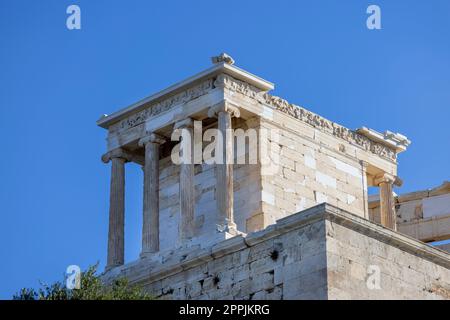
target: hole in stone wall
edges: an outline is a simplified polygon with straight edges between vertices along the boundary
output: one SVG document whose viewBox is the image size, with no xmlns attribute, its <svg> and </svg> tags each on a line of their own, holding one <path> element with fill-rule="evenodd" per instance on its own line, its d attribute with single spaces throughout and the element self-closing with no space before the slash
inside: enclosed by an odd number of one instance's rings
<svg viewBox="0 0 450 320">
<path fill-rule="evenodd" d="M 174 290 L 175 289 L 171 288 L 165 292 L 163 292 L 163 295 L 168 295 L 173 294 Z"/>
<path fill-rule="evenodd" d="M 216 285 L 220 282 L 220 278 L 216 275 L 213 279 L 213 284 Z"/>
<path fill-rule="evenodd" d="M 271 250 L 270 256 L 272 260 L 276 261 L 278 259 L 279 255 L 279 254 L 278 250 L 273 250 L 272 252 Z"/>
</svg>

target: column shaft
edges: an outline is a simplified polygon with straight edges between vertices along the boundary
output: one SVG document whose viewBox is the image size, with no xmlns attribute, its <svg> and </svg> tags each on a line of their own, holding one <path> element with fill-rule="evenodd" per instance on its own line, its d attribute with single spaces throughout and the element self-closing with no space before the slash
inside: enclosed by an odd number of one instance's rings
<svg viewBox="0 0 450 320">
<path fill-rule="evenodd" d="M 395 206 L 393 194 L 393 183 L 390 181 L 384 181 L 379 184 L 380 190 L 380 210 L 381 224 L 396 231 L 396 219 Z"/>
<path fill-rule="evenodd" d="M 188 125 L 180 128 L 182 131 L 182 136 L 181 149 L 183 154 L 182 157 L 182 161 L 180 165 L 180 179 L 179 184 L 180 206 L 180 228 L 179 233 L 181 242 L 185 241 L 193 236 L 194 228 L 194 207 L 195 203 L 194 176 L 193 149 L 193 131 L 192 126 Z"/>
<path fill-rule="evenodd" d="M 125 207 L 124 209 L 125 187 L 125 170 L 124 165 L 126 160 L 122 158 L 116 157 L 111 159 L 112 164 L 111 171 L 110 194 L 109 225 L 108 238 L 107 269 L 124 264 L 124 215 Z"/>
<path fill-rule="evenodd" d="M 233 209 L 233 136 L 231 130 L 232 129 L 231 116 L 230 112 L 224 111 L 220 111 L 218 114 L 218 127 L 219 131 L 222 135 L 223 141 L 223 148 L 222 152 L 223 158 L 223 164 L 217 164 L 217 190 L 216 190 L 220 219 L 219 223 L 223 224 L 224 223 L 234 224 Z"/>
<path fill-rule="evenodd" d="M 153 253 L 159 251 L 159 144 L 154 142 L 149 141 L 145 143 L 144 183 L 143 206 L 143 217 L 142 240 L 142 254 Z"/>
</svg>

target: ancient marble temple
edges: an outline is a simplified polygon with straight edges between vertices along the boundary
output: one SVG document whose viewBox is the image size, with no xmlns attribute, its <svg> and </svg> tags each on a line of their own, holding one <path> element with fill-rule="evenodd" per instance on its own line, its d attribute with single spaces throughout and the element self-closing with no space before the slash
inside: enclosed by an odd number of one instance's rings
<svg viewBox="0 0 450 320">
<path fill-rule="evenodd" d="M 310 111 L 271 94 L 274 84 L 235 66 L 231 56 L 222 54 L 213 58 L 211 67 L 195 75 L 126 108 L 100 118 L 96 123 L 107 130 L 107 151 L 101 159 L 111 166 L 109 223 L 107 262 L 104 280 L 126 275 L 132 283 L 140 283 L 157 298 L 182 299 L 324 299 L 360 297 L 408 297 L 443 298 L 448 292 L 450 259 L 447 254 L 397 232 L 393 186 L 403 183 L 397 174 L 397 155 L 407 149 L 410 142 L 404 135 L 388 131 L 381 133 L 365 127 L 352 130 L 324 118 Z M 133 164 L 143 168 L 143 215 L 141 256 L 138 260 L 124 263 L 125 169 Z M 208 129 L 215 129 L 223 135 L 223 142 L 216 151 L 224 153 L 225 163 L 212 163 L 206 160 L 175 164 L 172 158 L 173 150 L 179 142 L 173 140 L 173 132 L 178 129 L 187 130 L 191 145 L 205 147 Z M 416 266 L 418 277 L 399 293 L 393 286 L 402 280 L 395 277 L 407 264 Z M 378 289 L 371 290 L 366 282 L 366 270 L 376 264 L 386 276 Z M 370 186 L 379 187 L 379 205 L 376 221 L 368 206 L 368 190 Z M 261 157 L 254 163 L 236 160 L 263 154 L 263 149 L 270 150 L 267 162 Z M 244 132 L 244 148 L 238 153 L 235 143 L 237 136 L 229 132 Z M 257 132 L 257 144 L 252 142 L 249 132 Z M 441 282 L 426 281 L 437 274 L 441 276 Z M 421 290 L 428 285 L 433 285 L 427 291 Z M 398 254 L 405 258 L 399 263 Z"/>
</svg>

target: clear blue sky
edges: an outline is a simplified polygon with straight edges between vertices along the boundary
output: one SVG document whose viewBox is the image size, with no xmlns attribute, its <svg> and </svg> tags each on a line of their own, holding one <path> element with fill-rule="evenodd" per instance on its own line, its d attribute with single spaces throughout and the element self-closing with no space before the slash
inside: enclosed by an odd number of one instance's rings
<svg viewBox="0 0 450 320">
<path fill-rule="evenodd" d="M 436 186 L 449 177 L 450 147 L 450 0 L 416 1 L 349 0 L 293 1 L 165 1 L 158 5 L 155 1 L 49 0 L 37 1 L 1 0 L 0 5 L 0 129 L 0 298 L 8 298 L 22 286 L 38 286 L 38 280 L 47 281 L 60 280 L 68 264 L 78 264 L 83 268 L 100 260 L 102 270 L 106 256 L 109 182 L 110 167 L 99 160 L 105 149 L 105 131 L 94 124 L 101 114 L 113 112 L 210 66 L 209 57 L 224 51 L 232 55 L 239 66 L 277 84 L 274 93 L 348 127 L 355 128 L 363 125 L 382 131 L 388 129 L 405 134 L 413 141 L 410 149 L 399 157 L 399 173 L 405 185 L 396 192 L 405 192 Z M 140 248 L 142 182 L 138 166 L 127 166 L 126 260 L 137 258 Z M 369 4 L 378 4 L 382 11 L 382 30 L 372 32 L 366 28 L 366 9 Z M 66 27 L 66 7 L 71 4 L 80 5 L 82 12 L 82 30 L 69 31 Z"/>
</svg>

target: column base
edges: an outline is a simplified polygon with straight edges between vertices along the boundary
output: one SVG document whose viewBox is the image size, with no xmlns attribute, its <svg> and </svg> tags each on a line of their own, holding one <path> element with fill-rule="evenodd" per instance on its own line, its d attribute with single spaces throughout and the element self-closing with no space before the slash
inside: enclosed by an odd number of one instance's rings
<svg viewBox="0 0 450 320">
<path fill-rule="evenodd" d="M 151 258 L 155 256 L 160 252 L 158 251 L 156 252 L 141 252 L 139 256 L 141 260 L 142 259 L 146 259 Z"/>
<path fill-rule="evenodd" d="M 116 267 L 114 266 L 106 266 L 104 271 L 107 272 L 113 269 L 114 268 Z"/>
<path fill-rule="evenodd" d="M 235 237 L 239 235 L 246 236 L 246 234 L 237 230 L 236 224 L 225 221 L 224 224 L 215 224 L 215 230 L 212 230 L 206 234 L 203 234 L 199 236 L 196 236 L 182 243 L 178 243 L 176 250 L 187 248 L 192 248 L 198 246 L 201 248 L 207 248 L 225 240 Z"/>
<path fill-rule="evenodd" d="M 226 221 L 222 224 L 217 224 L 216 227 L 216 231 L 220 233 L 227 233 L 233 236 L 235 236 L 241 234 L 243 234 L 237 230 L 237 227 L 235 223 L 227 219 L 224 220 Z"/>
<path fill-rule="evenodd" d="M 237 227 L 235 223 L 226 219 L 225 220 L 224 224 L 220 224 L 216 225 L 216 233 L 215 238 L 218 240 L 226 240 L 228 239 L 239 235 L 246 236 L 246 234 L 237 230 Z"/>
<path fill-rule="evenodd" d="M 119 267 L 123 266 L 123 264 L 117 264 L 113 265 L 107 265 L 104 270 L 104 272 L 108 272 Z"/>
<path fill-rule="evenodd" d="M 176 249 L 182 248 L 186 248 L 192 246 L 193 243 L 195 239 L 194 237 L 187 237 L 189 238 L 179 239 L 177 240 L 176 245 L 175 244 Z"/>
</svg>

